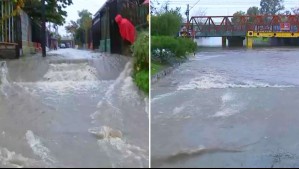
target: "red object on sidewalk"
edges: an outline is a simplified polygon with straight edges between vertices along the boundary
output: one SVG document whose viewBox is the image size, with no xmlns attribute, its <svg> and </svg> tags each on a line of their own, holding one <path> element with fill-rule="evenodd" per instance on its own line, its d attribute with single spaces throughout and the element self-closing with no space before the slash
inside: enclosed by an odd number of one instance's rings
<svg viewBox="0 0 299 169">
<path fill-rule="evenodd" d="M 122 38 L 129 41 L 132 45 L 135 42 L 136 32 L 134 25 L 127 19 L 123 18 L 122 17 L 121 15 L 117 15 L 115 19 L 115 20 L 117 23 L 119 27 L 120 33 Z"/>
</svg>

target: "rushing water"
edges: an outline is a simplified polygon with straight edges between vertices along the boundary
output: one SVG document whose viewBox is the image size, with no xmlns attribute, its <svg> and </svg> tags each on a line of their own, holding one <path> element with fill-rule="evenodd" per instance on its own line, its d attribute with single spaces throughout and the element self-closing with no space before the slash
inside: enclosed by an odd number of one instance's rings
<svg viewBox="0 0 299 169">
<path fill-rule="evenodd" d="M 249 50 L 239 48 L 235 49 L 207 48 L 200 52 L 163 79 L 152 85 L 152 125 L 152 136 L 152 167 L 299 167 L 299 147 L 297 131 L 299 130 L 299 87 L 299 65 L 298 48 L 261 48 Z"/>
<path fill-rule="evenodd" d="M 149 160 L 148 139 L 148 99 L 140 93 L 131 78 L 132 62 L 129 58 L 116 55 L 108 55 L 70 49 L 50 53 L 46 59 L 36 56 L 24 59 L 2 62 L 0 72 L 1 81 L 0 92 L 0 167 L 118 167 L 148 167 Z"/>
</svg>

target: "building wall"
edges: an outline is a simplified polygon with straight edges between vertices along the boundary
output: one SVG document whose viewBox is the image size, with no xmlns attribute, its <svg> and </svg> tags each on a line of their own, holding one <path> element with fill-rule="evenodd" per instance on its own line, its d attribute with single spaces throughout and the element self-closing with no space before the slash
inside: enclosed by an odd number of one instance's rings
<svg viewBox="0 0 299 169">
<path fill-rule="evenodd" d="M 23 11 L 20 12 L 21 24 L 21 33 L 22 49 L 21 47 L 23 56 L 24 55 L 26 55 L 30 54 L 35 53 L 35 46 L 36 46 L 32 40 L 32 24 L 31 20 L 27 14 Z"/>
<path fill-rule="evenodd" d="M 37 27 L 32 25 L 33 22 L 25 12 L 21 10 L 19 14 L 19 15 L 14 16 L 12 15 L 14 8 L 13 2 L 11 1 L 4 0 L 0 0 L 0 42 L 9 43 L 13 43 L 17 45 L 15 47 L 16 49 L 13 55 L 16 55 L 14 56 L 9 56 L 9 58 L 17 58 L 21 55 L 25 55 L 33 53 L 35 53 L 36 49 L 39 45 L 39 41 L 34 41 L 33 38 L 36 37 L 40 36 L 40 32 L 33 32 L 34 28 L 36 28 Z"/>
</svg>

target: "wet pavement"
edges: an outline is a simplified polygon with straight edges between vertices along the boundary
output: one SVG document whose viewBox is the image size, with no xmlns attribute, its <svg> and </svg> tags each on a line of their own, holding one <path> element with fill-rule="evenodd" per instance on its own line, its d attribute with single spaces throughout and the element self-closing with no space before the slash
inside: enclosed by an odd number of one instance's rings
<svg viewBox="0 0 299 169">
<path fill-rule="evenodd" d="M 148 167 L 149 160 L 148 129 L 148 99 L 137 88 L 134 84 L 131 77 L 132 65 L 131 59 L 123 56 L 91 52 L 72 49 L 62 49 L 49 53 L 45 59 L 38 55 L 17 60 L 8 60 L 1 66 L 0 107 L 0 167 L 130 167 Z"/>
</svg>

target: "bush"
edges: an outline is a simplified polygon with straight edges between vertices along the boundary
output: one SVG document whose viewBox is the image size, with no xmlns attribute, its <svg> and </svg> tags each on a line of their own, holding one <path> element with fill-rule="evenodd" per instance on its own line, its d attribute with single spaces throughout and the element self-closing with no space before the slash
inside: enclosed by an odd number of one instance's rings
<svg viewBox="0 0 299 169">
<path fill-rule="evenodd" d="M 152 61 L 156 62 L 161 64 L 170 65 L 177 62 L 177 58 L 174 53 L 167 49 L 156 49 L 152 51 L 151 56 Z"/>
<path fill-rule="evenodd" d="M 178 38 L 167 36 L 152 36 L 151 40 L 152 52 L 152 59 L 164 64 L 170 64 L 178 59 L 182 59 L 186 57 L 188 53 L 192 53 L 196 51 L 197 47 L 197 44 L 190 39 L 186 38 L 182 38 L 178 37 Z"/>
<path fill-rule="evenodd" d="M 171 11 L 166 11 L 162 13 L 152 16 L 151 17 L 151 34 L 155 36 L 175 36 L 180 30 L 182 23 L 182 17 L 179 10 L 169 10 Z"/>
<path fill-rule="evenodd" d="M 138 36 L 137 40 L 136 41 L 132 47 L 134 60 L 134 68 L 133 75 L 134 81 L 139 88 L 143 91 L 148 94 L 149 92 L 149 36 L 148 31 L 146 32 L 141 32 Z"/>
<path fill-rule="evenodd" d="M 134 81 L 139 88 L 140 89 L 143 91 L 147 94 L 149 93 L 149 70 L 143 70 L 136 72 L 136 73 L 134 77 Z"/>
</svg>

